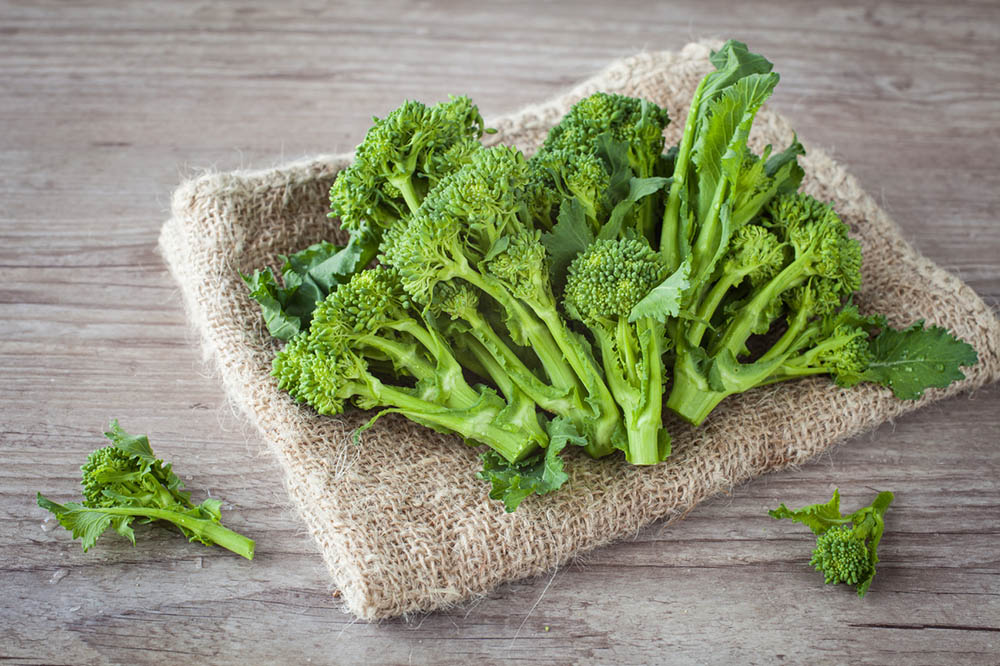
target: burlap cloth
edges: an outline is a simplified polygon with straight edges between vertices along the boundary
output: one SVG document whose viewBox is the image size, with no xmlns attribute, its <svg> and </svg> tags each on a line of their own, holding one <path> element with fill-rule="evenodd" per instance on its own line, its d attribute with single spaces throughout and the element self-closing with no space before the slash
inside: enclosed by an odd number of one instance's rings
<svg viewBox="0 0 1000 666">
<path fill-rule="evenodd" d="M 570 480 L 558 493 L 530 498 L 512 515 L 487 497 L 488 484 L 476 479 L 478 451 L 395 416 L 386 416 L 355 445 L 349 433 L 371 416 L 354 412 L 339 418 L 321 417 L 278 390 L 269 372 L 276 347 L 239 276 L 317 241 L 344 239 L 334 221 L 327 219 L 328 191 L 337 171 L 349 163 L 349 155 L 325 156 L 269 170 L 210 174 L 182 184 L 173 196 L 172 217 L 164 226 L 159 246 L 180 288 L 189 315 L 232 400 L 258 430 L 281 464 L 290 497 L 311 531 L 349 612 L 370 621 L 449 605 L 489 591 L 504 582 L 538 574 L 598 546 L 630 534 L 655 520 L 676 520 L 701 500 L 769 471 L 804 462 L 833 445 L 920 406 L 1000 378 L 1000 321 L 972 289 L 916 252 L 902 239 L 899 229 L 848 173 L 821 150 L 806 146 L 804 191 L 833 203 L 862 244 L 865 258 L 861 308 L 886 313 L 894 325 L 906 325 L 920 317 L 949 328 L 976 347 L 980 360 L 963 381 L 913 402 L 897 401 L 888 390 L 867 384 L 844 391 L 824 377 L 767 387 L 727 399 L 698 430 L 667 417 L 675 452 L 666 464 L 641 468 L 626 464 L 619 455 L 598 462 L 570 453 L 567 463 Z M 515 144 L 529 154 L 573 102 L 597 90 L 645 97 L 670 109 L 667 146 L 677 142 L 690 99 L 699 79 L 710 69 L 708 43 L 694 43 L 676 53 L 646 53 L 622 60 L 557 99 L 490 122 L 499 132 L 492 140 Z M 755 123 L 754 147 L 770 143 L 782 149 L 793 136 L 789 124 L 766 108 Z"/>
</svg>

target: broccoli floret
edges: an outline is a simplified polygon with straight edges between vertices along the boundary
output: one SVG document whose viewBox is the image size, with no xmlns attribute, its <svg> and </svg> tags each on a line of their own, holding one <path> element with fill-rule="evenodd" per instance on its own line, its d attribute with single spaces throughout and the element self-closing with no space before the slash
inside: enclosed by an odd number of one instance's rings
<svg viewBox="0 0 1000 666">
<path fill-rule="evenodd" d="M 596 241 L 570 265 L 563 303 L 567 314 L 588 326 L 600 352 L 605 378 L 622 410 L 627 441 L 625 451 L 628 462 L 646 465 L 661 462 L 669 453 L 669 435 L 662 425 L 664 322 L 651 316 L 632 317 L 636 307 L 668 275 L 661 256 L 643 239 Z"/>
<path fill-rule="evenodd" d="M 485 130 L 479 109 L 466 97 L 453 97 L 448 101 L 429 107 L 417 101 L 407 101 L 382 119 L 374 118 L 374 124 L 356 150 L 353 163 L 338 175 L 330 191 L 331 215 L 339 217 L 343 228 L 354 232 L 371 228 L 388 228 L 415 211 L 430 188 L 441 178 L 457 169 L 482 147 L 479 141 Z"/>
<path fill-rule="evenodd" d="M 790 510 L 782 503 L 778 509 L 769 511 L 769 515 L 776 519 L 790 519 L 808 526 L 817 536 L 817 543 L 809 563 L 819 572 L 823 573 L 825 584 L 847 584 L 855 586 L 859 597 L 864 597 L 874 577 L 878 561 L 877 548 L 884 532 L 884 516 L 894 498 L 892 492 L 880 492 L 872 504 L 848 516 L 841 516 L 839 506 L 839 490 L 835 489 L 832 499 L 824 504 L 810 505 L 797 510 Z"/>
<path fill-rule="evenodd" d="M 348 401 L 364 409 L 385 408 L 437 429 L 458 434 L 470 442 L 484 443 L 511 461 L 520 460 L 548 442 L 532 403 L 526 400 L 504 400 L 489 387 L 469 385 L 449 341 L 412 308 L 395 269 L 379 267 L 360 272 L 317 307 L 310 331 L 293 339 L 275 358 L 273 371 L 281 387 L 297 399 L 313 406 L 321 414 L 341 413 Z M 381 378 L 371 371 L 371 361 L 388 361 L 395 372 L 393 382 Z"/>
<path fill-rule="evenodd" d="M 882 320 L 862 317 L 853 309 L 841 315 L 842 302 L 860 286 L 861 249 L 858 243 L 849 237 L 847 227 L 830 207 L 806 195 L 786 194 L 776 197 L 767 208 L 760 223 L 747 225 L 735 232 L 711 279 L 692 295 L 688 307 L 694 315 L 671 326 L 676 353 L 674 381 L 667 405 L 697 426 L 724 397 L 758 386 L 806 375 L 825 374 L 846 378 L 862 376 L 868 358 L 863 351 Z M 764 353 L 750 363 L 739 360 L 749 354 L 748 339 L 767 332 L 784 317 L 787 323 L 785 331 Z"/>
<path fill-rule="evenodd" d="M 631 180 L 658 177 L 660 181 L 671 174 L 662 170 L 664 141 L 663 130 L 669 122 L 667 111 L 646 100 L 601 92 L 597 92 L 575 104 L 559 123 L 551 129 L 543 145 L 531 160 L 541 182 L 548 188 L 558 191 L 563 199 L 573 197 L 579 201 L 592 231 L 596 234 L 607 221 L 614 206 L 627 197 Z M 647 196 L 630 214 L 626 227 L 652 241 L 658 196 Z"/>
<path fill-rule="evenodd" d="M 597 92 L 577 102 L 549 133 L 539 152 L 543 155 L 551 151 L 596 154 L 600 149 L 598 143 L 602 135 L 625 145 L 629 165 L 636 177 L 644 178 L 658 175 L 655 171 L 664 147 L 663 131 L 669 122 L 667 110 L 643 99 L 602 92 Z"/>
<path fill-rule="evenodd" d="M 512 366 L 509 379 L 543 404 L 544 392 L 563 404 L 562 408 L 551 402 L 543 405 L 577 424 L 583 432 L 594 435 L 587 450 L 598 456 L 612 451 L 612 441 L 622 426 L 616 405 L 585 345 L 566 325 L 552 292 L 545 249 L 539 240 L 540 232 L 523 201 L 524 193 L 532 187 L 531 174 L 521 152 L 503 145 L 480 151 L 471 162 L 439 183 L 407 225 L 388 230 L 382 243 L 383 261 L 399 270 L 404 287 L 418 305 L 431 309 L 440 284 L 459 280 L 490 298 L 501 308 L 512 342 L 531 349 L 546 377 L 534 379 Z M 497 351 L 496 362 L 504 364 L 518 354 L 484 342 L 489 352 Z M 538 380 L 552 387 L 541 392 Z M 469 325 L 479 325 L 471 318 Z"/>
<path fill-rule="evenodd" d="M 160 520 L 174 524 L 189 540 L 208 545 L 218 545 L 248 559 L 253 559 L 255 545 L 253 541 L 221 525 L 221 500 L 207 499 L 197 506 L 193 504 L 181 481 L 172 471 L 172 467 L 154 456 L 147 437 L 130 435 L 121 429 L 117 421 L 113 421 L 106 437 L 112 441 L 112 445 L 93 451 L 82 468 L 83 503 L 58 504 L 38 493 L 37 504 L 52 512 L 66 529 L 70 530 L 75 538 L 81 538 L 83 548 L 86 552 L 107 528 L 111 527 L 135 544 L 132 522 L 138 518 L 143 524 Z"/>
</svg>

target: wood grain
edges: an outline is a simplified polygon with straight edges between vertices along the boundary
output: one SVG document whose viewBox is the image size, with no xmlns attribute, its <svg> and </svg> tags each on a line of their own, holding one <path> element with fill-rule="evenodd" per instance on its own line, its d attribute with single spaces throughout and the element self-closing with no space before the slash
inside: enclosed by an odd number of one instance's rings
<svg viewBox="0 0 1000 666">
<path fill-rule="evenodd" d="M 370 626 L 342 615 L 317 553 L 287 503 L 275 464 L 229 409 L 219 385 L 205 368 L 155 244 L 172 189 L 181 178 L 207 168 L 263 167 L 308 154 L 348 150 L 359 141 L 370 120 L 409 96 L 432 101 L 451 93 L 469 93 L 489 117 L 550 96 L 615 59 L 641 50 L 673 49 L 702 36 L 737 37 L 774 60 L 783 80 L 772 102 L 809 141 L 832 149 L 901 224 L 907 237 L 929 257 L 957 273 L 993 305 L 1000 299 L 1000 8 L 994 1 L 847 3 L 606 2 L 412 3 L 65 3 L 0 1 L 0 315 L 5 327 L 0 353 L 0 660 L 21 664 L 159 663 L 171 659 L 203 663 L 443 663 L 520 661 L 543 663 L 997 663 L 1000 650 L 1000 482 L 1000 388 L 994 386 L 923 410 L 844 446 L 809 466 L 764 478 L 703 505 L 668 530 L 655 526 L 538 580 L 515 583 L 452 611 Z M 251 564 L 218 549 L 194 547 L 166 530 L 142 528 L 135 549 L 110 536 L 86 554 L 33 503 L 37 489 L 61 501 L 77 495 L 77 468 L 112 416 L 133 432 L 146 432 L 194 491 L 224 498 L 228 524 L 258 540 L 257 557 Z M 802 504 L 826 498 L 838 484 L 848 507 L 867 502 L 877 488 L 896 491 L 875 585 L 863 602 L 841 588 L 824 587 L 807 565 L 810 534 L 765 516 L 776 503 Z"/>
</svg>

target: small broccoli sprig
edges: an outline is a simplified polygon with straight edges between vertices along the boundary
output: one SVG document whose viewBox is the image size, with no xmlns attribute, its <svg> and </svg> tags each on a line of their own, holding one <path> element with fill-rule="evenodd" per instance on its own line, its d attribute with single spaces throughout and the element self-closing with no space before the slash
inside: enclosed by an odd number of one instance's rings
<svg viewBox="0 0 1000 666">
<path fill-rule="evenodd" d="M 505 401 L 491 387 L 469 385 L 450 342 L 412 306 L 395 269 L 379 267 L 360 272 L 317 307 L 310 332 L 294 337 L 275 358 L 273 372 L 281 387 L 297 399 L 312 405 L 320 414 L 339 414 L 349 401 L 364 409 L 381 409 L 379 415 L 393 411 L 435 429 L 459 435 L 469 442 L 486 444 L 511 462 L 520 460 L 548 442 L 532 401 L 517 390 Z M 375 370 L 375 366 L 390 368 L 390 378 Z"/>
<path fill-rule="evenodd" d="M 875 575 L 878 561 L 877 548 L 884 531 L 884 516 L 894 498 L 891 492 L 880 492 L 872 504 L 846 516 L 841 515 L 839 507 L 839 489 L 835 489 L 832 499 L 828 503 L 810 505 L 797 510 L 790 510 L 782 503 L 778 509 L 769 511 L 769 515 L 776 519 L 790 519 L 808 526 L 817 536 L 817 544 L 810 561 L 817 571 L 824 574 L 824 583 L 829 584 L 847 584 L 855 586 L 859 597 L 864 597 Z"/>
<path fill-rule="evenodd" d="M 732 237 L 711 278 L 689 292 L 685 303 L 686 315 L 670 327 L 676 353 L 673 383 L 667 406 L 692 423 L 698 426 L 725 397 L 761 386 L 804 376 L 828 374 L 842 387 L 869 380 L 892 388 L 900 398 L 918 398 L 925 387 L 942 386 L 963 377 L 958 366 L 975 364 L 977 356 L 972 347 L 937 328 L 923 329 L 922 323 L 903 332 L 888 327 L 884 316 L 862 316 L 853 305 L 844 304 L 861 284 L 861 246 L 849 236 L 849 230 L 830 206 L 804 194 L 781 194 L 769 203 L 758 222 L 741 227 Z M 765 350 L 750 361 L 741 360 L 750 354 L 750 339 L 773 330 L 777 329 Z"/>
<path fill-rule="evenodd" d="M 459 96 L 430 107 L 413 100 L 407 101 L 383 118 L 377 118 L 356 151 L 353 164 L 339 173 L 330 191 L 331 215 L 340 218 L 342 228 L 353 232 L 370 230 L 376 234 L 414 213 L 428 191 L 436 182 L 468 161 L 469 156 L 482 147 L 479 141 L 485 131 L 481 114 L 467 97 Z"/>
<path fill-rule="evenodd" d="M 674 299 L 672 312 L 668 298 L 645 300 L 650 293 L 666 282 L 667 270 L 661 256 L 651 248 L 644 238 L 597 240 L 570 265 L 563 303 L 567 313 L 587 326 L 594 339 L 602 361 L 605 379 L 623 412 L 627 443 L 624 448 L 627 460 L 634 464 L 650 465 L 663 461 L 670 452 L 670 438 L 662 423 L 662 396 L 664 388 L 663 355 L 665 351 L 664 324 L 668 315 L 677 315 L 676 304 L 684 284 L 673 284 Z"/>
<path fill-rule="evenodd" d="M 149 523 L 160 520 L 172 523 L 190 540 L 207 545 L 218 545 L 248 559 L 253 559 L 255 542 L 221 525 L 221 500 L 209 498 L 197 506 L 192 503 L 179 478 L 173 473 L 170 465 L 155 457 L 146 436 L 132 436 L 122 430 L 116 420 L 105 435 L 113 444 L 91 453 L 82 469 L 83 503 L 58 504 L 37 493 L 38 506 L 53 512 L 63 526 L 82 541 L 83 550 L 87 551 L 107 528 L 111 527 L 134 544 L 135 538 L 131 523 L 136 519 Z"/>
<path fill-rule="evenodd" d="M 558 202 L 576 199 L 592 233 L 597 234 L 608 221 L 615 207 L 627 201 L 618 213 L 617 223 L 652 242 L 654 238 L 659 196 L 646 196 L 641 200 L 626 201 L 638 181 L 648 187 L 655 185 L 647 194 L 657 193 L 667 182 L 672 164 L 663 157 L 664 140 L 663 132 L 669 121 L 666 110 L 646 100 L 601 92 L 597 92 L 577 102 L 548 134 L 546 140 L 530 161 L 537 178 L 544 187 L 559 192 Z"/>
</svg>

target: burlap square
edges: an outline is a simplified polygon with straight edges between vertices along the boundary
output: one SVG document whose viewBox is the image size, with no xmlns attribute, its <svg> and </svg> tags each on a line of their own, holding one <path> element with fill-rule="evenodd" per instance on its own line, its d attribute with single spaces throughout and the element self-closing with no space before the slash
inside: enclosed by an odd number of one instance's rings
<svg viewBox="0 0 1000 666">
<path fill-rule="evenodd" d="M 487 498 L 487 485 L 476 479 L 477 451 L 395 416 L 385 417 L 355 445 L 349 434 L 369 416 L 354 412 L 340 418 L 320 417 L 279 391 L 269 372 L 276 347 L 239 276 L 322 239 L 343 240 L 335 222 L 326 218 L 328 190 L 338 170 L 350 162 L 349 155 L 325 156 L 271 170 L 211 174 L 185 183 L 174 193 L 172 218 L 164 225 L 159 246 L 180 288 L 189 315 L 231 398 L 260 432 L 282 466 L 289 494 L 311 531 L 349 611 L 366 621 L 437 608 L 488 592 L 505 581 L 535 575 L 659 519 L 675 520 L 704 498 L 769 471 L 805 461 L 835 444 L 922 405 L 1000 379 L 1000 321 L 972 289 L 916 252 L 902 238 L 897 227 L 850 175 L 819 149 L 807 146 L 805 191 L 833 203 L 862 244 L 866 261 L 860 306 L 886 313 L 894 325 L 905 325 L 920 317 L 947 327 L 975 346 L 981 359 L 963 381 L 913 402 L 897 401 L 888 390 L 866 384 L 846 391 L 821 378 L 763 388 L 724 401 L 703 427 L 696 430 L 668 416 L 675 452 L 666 464 L 641 469 L 616 458 L 596 461 L 569 455 L 570 480 L 559 493 L 527 499 L 514 515 Z M 596 90 L 646 97 L 670 109 L 667 145 L 677 142 L 691 96 L 699 79 L 709 70 L 709 43 L 694 43 L 677 53 L 648 53 L 622 60 L 559 98 L 489 123 L 500 131 L 492 140 L 515 144 L 529 154 L 572 103 Z M 757 150 L 768 142 L 783 148 L 793 135 L 785 120 L 767 108 L 759 114 L 753 138 Z"/>
</svg>

